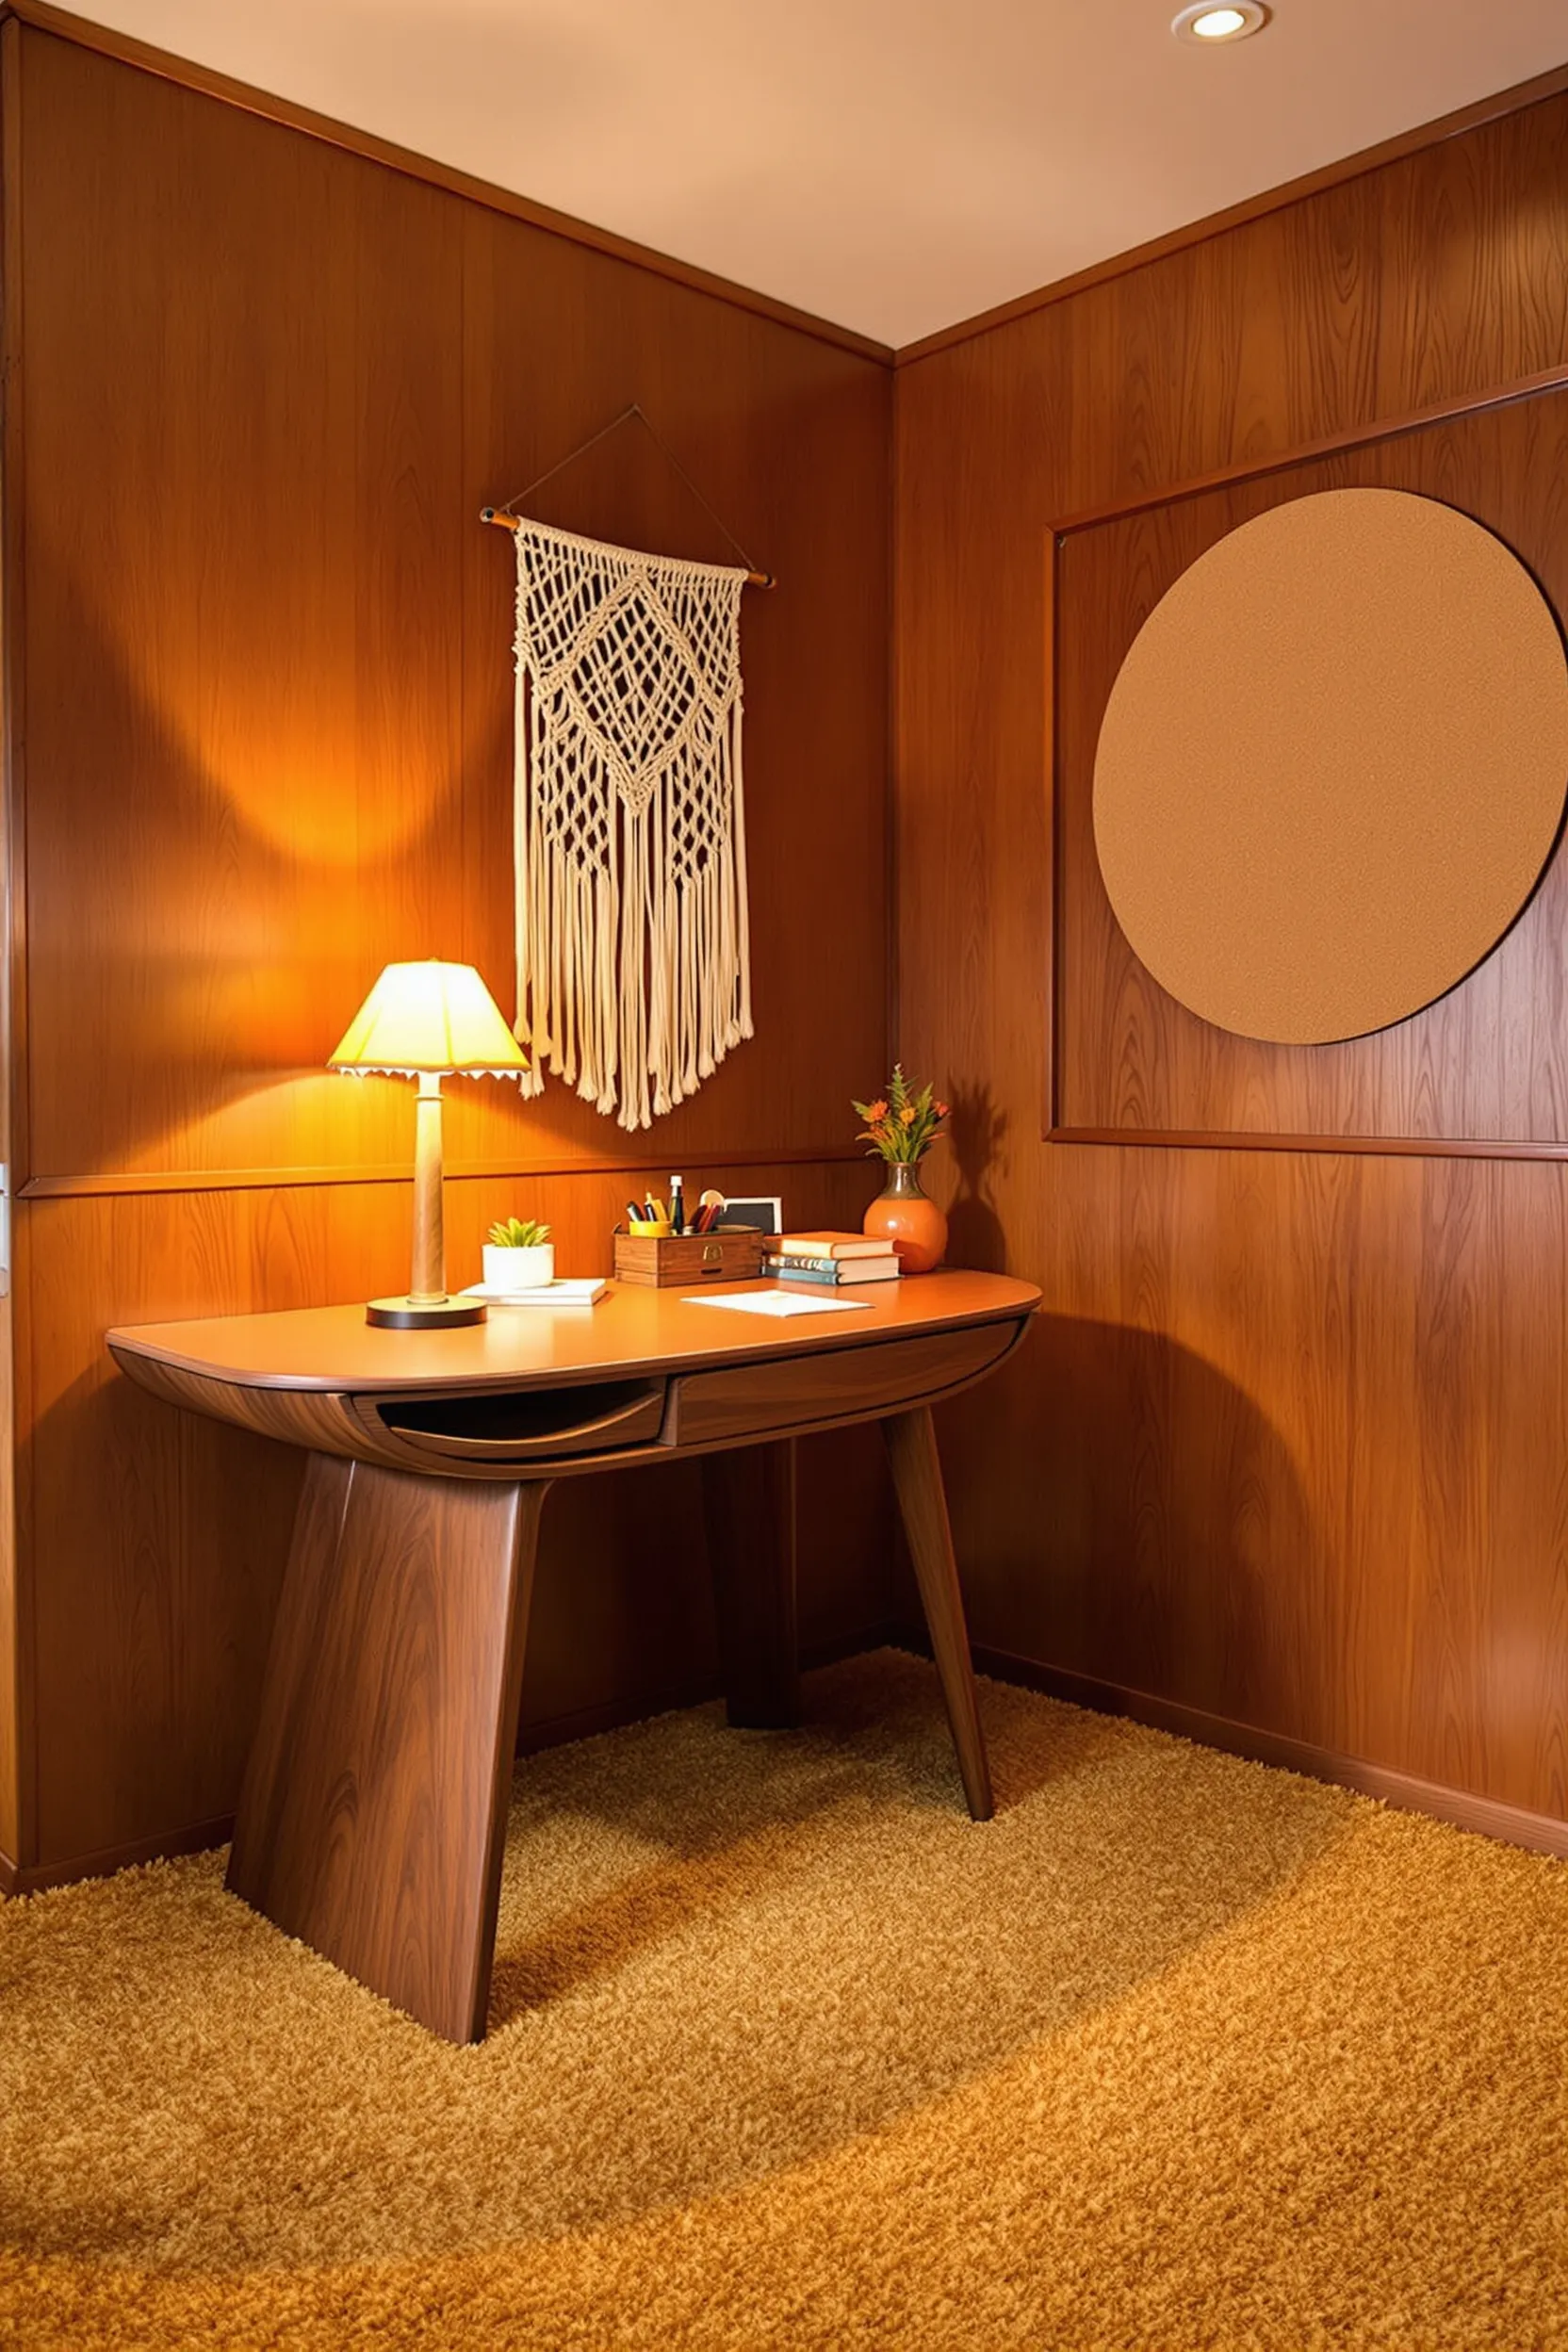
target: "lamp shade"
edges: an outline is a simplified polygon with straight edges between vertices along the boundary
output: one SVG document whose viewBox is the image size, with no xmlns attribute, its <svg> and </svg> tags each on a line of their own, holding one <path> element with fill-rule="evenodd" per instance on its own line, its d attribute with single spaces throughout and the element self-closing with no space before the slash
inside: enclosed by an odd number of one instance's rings
<svg viewBox="0 0 1568 2352">
<path fill-rule="evenodd" d="M 330 1059 L 328 1067 L 335 1070 L 404 1074 L 464 1072 L 474 1074 L 520 1075 L 530 1063 L 478 972 L 472 966 L 431 960 L 387 964 Z"/>
</svg>

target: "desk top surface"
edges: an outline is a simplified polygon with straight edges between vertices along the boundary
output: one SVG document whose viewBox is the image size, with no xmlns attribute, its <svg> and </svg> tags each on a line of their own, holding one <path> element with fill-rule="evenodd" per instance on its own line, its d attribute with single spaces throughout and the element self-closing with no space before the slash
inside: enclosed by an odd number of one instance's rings
<svg viewBox="0 0 1568 2352">
<path fill-rule="evenodd" d="M 845 1347 L 1030 1315 L 1040 1302 L 1037 1287 L 997 1275 L 947 1270 L 845 1291 L 867 1304 L 860 1312 L 807 1314 L 783 1320 L 703 1307 L 697 1299 L 771 1286 L 753 1282 L 662 1290 L 613 1282 L 593 1308 L 494 1308 L 484 1324 L 428 1333 L 368 1326 L 361 1304 L 127 1327 L 109 1331 L 108 1345 L 213 1380 L 256 1388 L 385 1394 L 443 1388 L 477 1390 L 762 1359 Z"/>
</svg>

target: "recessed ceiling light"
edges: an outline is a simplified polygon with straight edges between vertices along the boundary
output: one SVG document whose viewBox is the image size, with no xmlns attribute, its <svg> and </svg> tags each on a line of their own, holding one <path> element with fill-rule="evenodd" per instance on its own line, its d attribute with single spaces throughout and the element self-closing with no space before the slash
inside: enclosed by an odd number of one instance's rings
<svg viewBox="0 0 1568 2352">
<path fill-rule="evenodd" d="M 1196 45 L 1214 46 L 1242 40 L 1260 30 L 1268 21 L 1270 10 L 1259 0 L 1233 0 L 1233 5 L 1214 5 L 1212 0 L 1197 0 L 1197 5 L 1185 7 L 1174 18 L 1171 28 L 1177 39 Z"/>
</svg>

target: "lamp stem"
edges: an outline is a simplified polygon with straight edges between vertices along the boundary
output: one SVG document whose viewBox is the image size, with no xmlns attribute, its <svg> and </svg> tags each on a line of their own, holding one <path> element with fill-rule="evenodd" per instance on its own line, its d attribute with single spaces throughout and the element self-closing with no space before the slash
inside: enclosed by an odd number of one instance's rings
<svg viewBox="0 0 1568 2352">
<path fill-rule="evenodd" d="M 419 1073 L 416 1142 L 411 1301 L 433 1305 L 447 1299 L 444 1248 L 441 1083 L 439 1073 Z"/>
</svg>

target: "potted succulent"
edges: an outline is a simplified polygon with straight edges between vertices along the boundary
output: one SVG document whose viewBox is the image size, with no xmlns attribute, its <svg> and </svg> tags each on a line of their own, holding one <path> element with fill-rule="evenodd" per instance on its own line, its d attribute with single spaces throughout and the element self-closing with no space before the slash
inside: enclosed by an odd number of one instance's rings
<svg viewBox="0 0 1568 2352">
<path fill-rule="evenodd" d="M 555 1254 L 548 1224 L 512 1217 L 491 1226 L 482 1252 L 484 1287 L 499 1291 L 516 1291 L 545 1286 L 553 1282 Z"/>
</svg>

